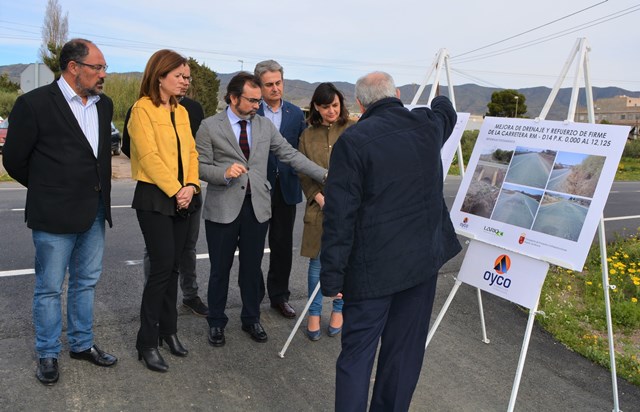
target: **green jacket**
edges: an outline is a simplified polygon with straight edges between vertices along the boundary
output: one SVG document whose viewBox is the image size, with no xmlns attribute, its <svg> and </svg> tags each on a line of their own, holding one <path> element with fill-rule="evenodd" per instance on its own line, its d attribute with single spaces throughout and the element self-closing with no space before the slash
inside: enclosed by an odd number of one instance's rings
<svg viewBox="0 0 640 412">
<path fill-rule="evenodd" d="M 315 200 L 315 195 L 323 190 L 323 185 L 303 174 L 299 174 L 300 183 L 306 198 L 306 208 L 304 218 L 304 224 L 301 248 L 301 256 L 312 258 L 316 258 L 320 251 L 322 229 L 323 213 L 319 205 Z M 312 126 L 306 129 L 300 137 L 298 150 L 311 160 L 320 166 L 328 169 L 331 152 L 334 144 L 347 127 L 357 123 L 350 119 L 345 125 L 341 126 L 335 124 L 329 127 L 323 126 Z"/>
</svg>

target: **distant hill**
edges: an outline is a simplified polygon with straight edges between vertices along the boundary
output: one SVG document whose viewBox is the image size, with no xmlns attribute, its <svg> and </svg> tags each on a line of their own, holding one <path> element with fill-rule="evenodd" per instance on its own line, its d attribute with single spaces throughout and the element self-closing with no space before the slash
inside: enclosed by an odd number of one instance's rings
<svg viewBox="0 0 640 412">
<path fill-rule="evenodd" d="M 471 113 L 473 115 L 484 115 L 487 110 L 487 104 L 491 99 L 491 93 L 502 89 L 485 87 L 472 84 L 454 86 L 455 99 L 458 111 Z M 312 94 L 320 82 L 311 83 L 301 80 L 285 79 L 285 98 L 300 107 L 308 107 Z M 516 89 L 526 97 L 527 116 L 533 118 L 539 115 L 552 89 L 545 87 L 535 87 L 531 88 Z M 547 117 L 548 120 L 562 120 L 566 118 L 570 101 L 571 93 L 571 88 L 560 89 Z M 633 97 L 640 97 L 640 92 L 635 92 L 615 87 L 607 87 L 601 88 L 593 87 L 594 100 L 622 95 Z M 333 81 L 337 88 L 343 92 L 351 112 L 358 111 L 355 101 L 354 93 L 355 85 L 347 82 Z M 0 74 L 9 72 L 9 78 L 14 82 L 19 83 L 20 74 L 28 64 L 15 64 L 6 66 L 0 66 Z M 420 86 L 416 84 L 399 86 L 402 102 L 409 104 Z M 225 107 L 223 100 L 228 82 L 236 73 L 216 73 L 220 80 L 219 107 Z M 427 86 L 417 103 L 424 104 L 428 98 L 431 86 Z M 578 104 L 583 107 L 586 103 L 584 88 L 579 93 Z M 448 87 L 444 85 L 440 87 L 442 95 L 448 95 Z"/>
<path fill-rule="evenodd" d="M 14 64 L 10 65 L 0 66 L 0 74 L 8 73 L 10 80 L 16 84 L 20 84 L 20 75 L 29 64 Z"/>
<path fill-rule="evenodd" d="M 454 91 L 457 109 L 461 112 L 468 112 L 474 115 L 484 115 L 487 110 L 487 104 L 491 99 L 491 94 L 502 89 L 485 87 L 471 84 L 454 86 Z M 320 82 L 310 83 L 305 81 L 285 79 L 285 98 L 300 107 L 308 107 L 313 92 Z M 526 97 L 527 116 L 533 118 L 539 115 L 551 91 L 549 87 L 536 87 L 530 88 L 516 89 Z M 561 88 L 552 105 L 547 118 L 549 120 L 564 120 L 567 116 L 571 95 L 571 88 Z M 640 97 L 640 92 L 635 92 L 615 87 L 598 88 L 594 86 L 593 91 L 594 99 L 607 98 L 622 95 L 633 97 Z M 343 92 L 348 105 L 351 112 L 358 111 L 354 97 L 355 85 L 351 83 L 335 81 L 336 87 Z M 419 87 L 418 83 L 400 86 L 401 100 L 408 105 L 413 99 Z M 238 72 L 225 74 L 217 73 L 220 80 L 220 107 L 224 107 L 223 98 L 228 82 Z M 418 102 L 420 104 L 426 104 L 431 88 L 429 84 L 424 90 Z M 586 106 L 586 101 L 584 89 L 579 92 L 578 105 Z M 448 95 L 448 87 L 444 85 L 439 88 L 442 95 Z"/>
</svg>

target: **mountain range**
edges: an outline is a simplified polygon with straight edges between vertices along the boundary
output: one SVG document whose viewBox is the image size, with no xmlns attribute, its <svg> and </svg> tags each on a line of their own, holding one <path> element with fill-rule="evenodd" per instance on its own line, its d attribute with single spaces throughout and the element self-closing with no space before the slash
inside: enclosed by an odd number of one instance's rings
<svg viewBox="0 0 640 412">
<path fill-rule="evenodd" d="M 491 94 L 502 89 L 481 86 L 473 84 L 464 84 L 453 87 L 458 111 L 471 113 L 473 115 L 484 115 L 487 110 L 487 104 L 491 99 Z M 313 92 L 320 82 L 311 83 L 301 80 L 285 79 L 285 99 L 301 107 L 308 107 Z M 516 90 L 526 97 L 527 112 L 524 116 L 534 118 L 539 115 L 551 91 L 548 87 L 521 88 Z M 566 119 L 570 102 L 571 88 L 561 88 L 556 97 L 547 117 L 548 120 L 562 120 Z M 624 95 L 631 97 L 640 97 L 640 91 L 631 91 L 616 87 L 592 87 L 594 100 Z M 347 82 L 334 81 L 335 86 L 342 91 L 351 112 L 357 112 L 354 95 L 355 85 Z M 7 73 L 12 81 L 19 83 L 20 73 L 29 65 L 25 64 L 13 64 L 15 65 L 0 66 L 0 74 Z M 418 83 L 399 86 L 402 101 L 407 104 L 412 101 L 419 87 Z M 224 107 L 223 98 L 228 82 L 237 73 L 216 73 L 220 80 L 219 107 Z M 418 104 L 426 104 L 430 91 L 431 85 L 427 85 L 420 97 Z M 586 103 L 584 87 L 579 92 L 578 105 L 583 107 Z M 440 90 L 443 95 L 448 95 L 448 89 L 447 85 L 441 85 Z"/>
</svg>

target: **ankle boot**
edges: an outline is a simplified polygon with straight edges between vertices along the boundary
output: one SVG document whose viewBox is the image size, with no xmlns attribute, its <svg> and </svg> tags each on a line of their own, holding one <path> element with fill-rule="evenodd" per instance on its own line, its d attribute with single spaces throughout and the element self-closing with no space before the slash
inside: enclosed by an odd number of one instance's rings
<svg viewBox="0 0 640 412">
<path fill-rule="evenodd" d="M 167 372 L 168 366 L 160 354 L 157 348 L 148 348 L 139 350 L 138 351 L 138 360 L 142 360 L 146 367 L 152 371 L 163 372 Z"/>
<path fill-rule="evenodd" d="M 163 335 L 159 336 L 159 345 L 162 346 L 163 342 L 166 342 L 169 347 L 171 353 L 176 356 L 184 357 L 188 355 L 188 350 L 182 345 L 177 336 L 177 334 L 170 335 Z"/>
</svg>

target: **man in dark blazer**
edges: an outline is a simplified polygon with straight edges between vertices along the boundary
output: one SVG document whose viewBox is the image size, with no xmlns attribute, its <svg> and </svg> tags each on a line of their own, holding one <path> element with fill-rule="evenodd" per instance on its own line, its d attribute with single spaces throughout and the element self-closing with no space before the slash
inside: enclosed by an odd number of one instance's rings
<svg viewBox="0 0 640 412">
<path fill-rule="evenodd" d="M 443 196 L 443 179 L 440 150 L 456 124 L 456 112 L 447 97 L 437 97 L 432 101 L 431 109 L 420 108 L 409 111 L 402 104 L 392 78 L 387 73 L 375 72 L 360 78 L 356 84 L 356 98 L 363 114 L 358 123 L 345 131 L 334 146 L 331 158 L 330 174 L 326 182 L 320 277 L 323 295 L 344 298 L 343 317 L 342 350 L 336 364 L 336 411 L 366 410 L 371 372 L 378 346 L 381 341 L 374 387 L 370 411 L 407 411 L 420 374 L 439 267 L 461 250 Z"/>
<path fill-rule="evenodd" d="M 302 197 L 300 183 L 296 172 L 284 162 L 280 162 L 274 154 L 270 153 L 268 162 L 267 177 L 272 187 L 271 200 L 272 216 L 269 225 L 268 238 L 270 251 L 269 268 L 267 276 L 267 291 L 270 301 L 271 307 L 277 309 L 285 318 L 295 318 L 295 311 L 288 301 L 290 296 L 289 281 L 292 265 L 293 234 L 296 212 L 296 205 L 302 201 Z M 306 127 L 305 118 L 301 109 L 289 102 L 283 100 L 284 83 L 282 66 L 274 60 L 266 60 L 257 64 L 254 70 L 255 77 L 260 77 L 263 102 L 257 112 L 259 116 L 264 116 L 271 120 L 284 138 L 297 150 L 299 138 Z"/>
<path fill-rule="evenodd" d="M 113 366 L 118 359 L 95 346 L 93 334 L 93 313 L 94 291 L 101 273 L 106 220 L 112 225 L 110 208 L 111 168 L 110 124 L 113 112 L 113 103 L 102 92 L 107 67 L 104 56 L 95 44 L 85 39 L 73 39 L 63 46 L 60 56 L 61 78 L 48 85 L 19 96 L 10 115 L 11 119 L 3 154 L 3 164 L 9 174 L 28 189 L 25 213 L 27 225 L 31 230 L 35 248 L 35 288 L 33 304 L 33 314 L 38 362 L 36 376 L 43 384 L 50 385 L 57 382 L 59 375 L 57 359 L 61 350 L 62 310 L 62 290 L 67 267 L 69 272 L 67 299 L 67 337 L 71 358 L 86 360 L 100 366 Z"/>
<path fill-rule="evenodd" d="M 208 182 L 202 215 L 204 219 L 211 269 L 208 291 L 209 315 L 209 343 L 214 346 L 223 346 L 225 342 L 224 329 L 228 321 L 225 311 L 229 284 L 229 278 L 236 247 L 239 251 L 239 267 L 238 282 L 243 305 L 241 315 L 242 329 L 258 342 L 267 342 L 267 335 L 260 322 L 260 304 L 264 296 L 265 290 L 261 266 L 268 223 L 271 216 L 271 186 L 267 178 L 267 163 L 270 150 L 282 162 L 318 181 L 324 181 L 326 170 L 309 160 L 290 145 L 280 134 L 271 121 L 261 116 L 255 116 L 261 100 L 260 79 L 247 72 L 240 72 L 230 80 L 225 97 L 228 107 L 223 111 L 204 120 L 196 136 L 200 179 Z"/>
</svg>

